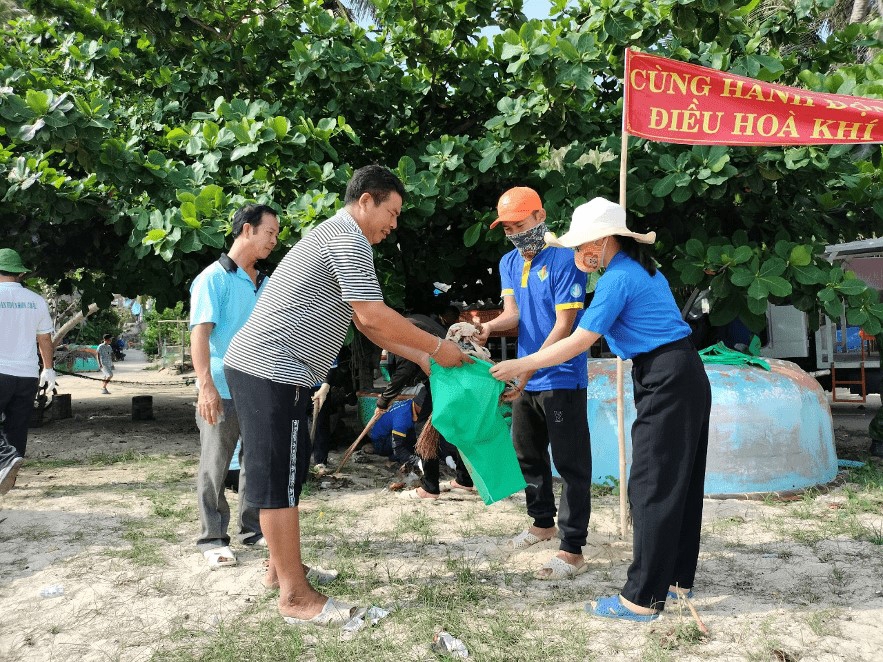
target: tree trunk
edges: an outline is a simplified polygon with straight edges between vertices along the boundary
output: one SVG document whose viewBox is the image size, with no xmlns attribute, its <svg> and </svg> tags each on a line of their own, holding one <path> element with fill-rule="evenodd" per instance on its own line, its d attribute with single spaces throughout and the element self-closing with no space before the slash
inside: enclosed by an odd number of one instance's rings
<svg viewBox="0 0 883 662">
<path fill-rule="evenodd" d="M 62 325 L 55 333 L 52 338 L 53 346 L 56 347 L 60 344 L 65 335 L 85 319 L 99 310 L 98 305 L 94 303 L 90 304 L 85 314 L 82 310 L 78 312 L 69 320 Z"/>
<path fill-rule="evenodd" d="M 849 21 L 850 24 L 863 21 L 868 12 L 868 0 L 854 0 Z"/>
</svg>

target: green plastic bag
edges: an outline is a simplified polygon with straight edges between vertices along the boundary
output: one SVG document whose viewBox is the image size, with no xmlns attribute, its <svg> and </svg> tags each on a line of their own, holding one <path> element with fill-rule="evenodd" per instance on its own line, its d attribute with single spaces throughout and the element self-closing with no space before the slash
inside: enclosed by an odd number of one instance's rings
<svg viewBox="0 0 883 662">
<path fill-rule="evenodd" d="M 768 362 L 758 356 L 760 343 L 759 339 L 755 335 L 749 349 L 753 353 L 749 354 L 730 349 L 721 341 L 716 344 L 699 351 L 700 359 L 707 364 L 739 365 L 754 366 L 770 371 L 771 368 Z"/>
<path fill-rule="evenodd" d="M 526 484 L 517 460 L 510 433 L 499 404 L 499 397 L 505 385 L 489 374 L 490 363 L 475 358 L 475 363 L 452 368 L 444 368 L 431 360 L 430 385 L 433 405 L 432 424 L 445 438 L 458 449 L 472 477 L 479 494 L 487 505 L 491 504 L 524 489 Z"/>
</svg>

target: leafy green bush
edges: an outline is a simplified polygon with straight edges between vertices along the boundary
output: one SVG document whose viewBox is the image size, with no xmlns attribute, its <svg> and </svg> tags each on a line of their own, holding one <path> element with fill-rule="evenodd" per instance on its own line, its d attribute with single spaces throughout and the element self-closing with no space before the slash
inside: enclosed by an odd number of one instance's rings
<svg viewBox="0 0 883 662">
<path fill-rule="evenodd" d="M 115 308 L 109 308 L 100 311 L 88 317 L 83 324 L 67 336 L 66 341 L 73 343 L 85 345 L 96 345 L 103 342 L 103 335 L 108 332 L 115 337 L 120 335 L 122 331 L 122 321 L 119 311 Z"/>
<path fill-rule="evenodd" d="M 189 336 L 186 332 L 182 335 L 179 326 L 171 324 L 160 324 L 159 320 L 167 320 L 186 319 L 187 315 L 184 311 L 184 303 L 179 301 L 173 308 L 166 308 L 160 311 L 152 309 L 144 314 L 144 329 L 142 335 L 142 348 L 145 353 L 155 357 L 159 351 L 159 343 L 160 339 L 169 344 L 178 344 L 189 342 Z"/>
</svg>

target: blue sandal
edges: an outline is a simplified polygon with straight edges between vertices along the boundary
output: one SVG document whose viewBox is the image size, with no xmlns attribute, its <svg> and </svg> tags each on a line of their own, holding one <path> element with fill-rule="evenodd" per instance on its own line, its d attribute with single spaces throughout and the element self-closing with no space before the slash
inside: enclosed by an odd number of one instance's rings
<svg viewBox="0 0 883 662">
<path fill-rule="evenodd" d="M 667 600 L 677 602 L 679 599 L 679 595 L 675 592 L 669 590 L 667 594 Z M 685 597 L 689 599 L 693 598 L 693 593 L 692 588 L 686 592 Z"/>
<path fill-rule="evenodd" d="M 585 610 L 589 613 L 600 617 L 638 622 L 649 622 L 658 618 L 659 613 L 645 614 L 639 614 L 634 612 L 622 604 L 618 595 L 598 599 L 594 607 L 589 602 L 585 606 Z"/>
</svg>

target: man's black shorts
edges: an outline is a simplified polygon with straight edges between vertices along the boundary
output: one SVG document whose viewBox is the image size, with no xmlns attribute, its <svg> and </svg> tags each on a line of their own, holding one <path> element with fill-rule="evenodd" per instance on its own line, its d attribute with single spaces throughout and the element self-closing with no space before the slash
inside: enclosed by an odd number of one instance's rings
<svg viewBox="0 0 883 662">
<path fill-rule="evenodd" d="M 311 389 L 275 382 L 225 367 L 225 373 L 239 420 L 247 476 L 245 500 L 253 507 L 270 509 L 294 507 L 298 505 L 303 483 L 308 476 L 311 448 L 307 419 Z"/>
</svg>

